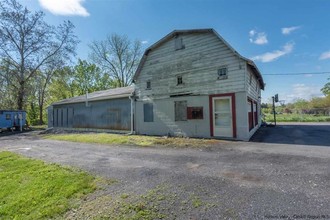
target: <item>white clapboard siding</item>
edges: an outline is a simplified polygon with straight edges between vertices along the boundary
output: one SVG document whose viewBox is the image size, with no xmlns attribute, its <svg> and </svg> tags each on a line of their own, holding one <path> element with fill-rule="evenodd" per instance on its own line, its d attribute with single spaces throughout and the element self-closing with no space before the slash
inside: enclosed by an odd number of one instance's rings
<svg viewBox="0 0 330 220">
<path fill-rule="evenodd" d="M 219 94 L 223 93 L 245 91 L 246 85 L 244 73 L 246 73 L 246 62 L 233 53 L 218 37 L 211 33 L 193 33 L 180 35 L 183 39 L 183 43 L 186 49 L 175 50 L 174 45 L 174 38 L 163 43 L 149 52 L 146 60 L 135 83 L 138 93 L 139 98 L 147 97 L 158 98 L 163 97 L 167 97 L 172 94 L 181 94 L 185 93 L 200 94 Z M 225 65 L 228 70 L 228 79 L 218 80 L 217 70 Z M 183 85 L 177 85 L 177 75 L 183 76 Z M 151 83 L 151 90 L 146 90 L 146 83 L 149 79 Z"/>
<path fill-rule="evenodd" d="M 247 92 L 248 96 L 256 101 L 257 101 L 260 95 L 260 86 L 253 72 L 250 67 L 247 67 L 247 74 L 245 83 L 246 83 Z M 250 78 L 252 75 L 252 79 L 250 83 Z"/>
</svg>

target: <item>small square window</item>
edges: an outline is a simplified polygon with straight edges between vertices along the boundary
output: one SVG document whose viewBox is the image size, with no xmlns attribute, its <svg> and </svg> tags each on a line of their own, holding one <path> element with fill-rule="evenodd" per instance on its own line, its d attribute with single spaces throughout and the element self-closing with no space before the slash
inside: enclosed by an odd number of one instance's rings
<svg viewBox="0 0 330 220">
<path fill-rule="evenodd" d="M 223 68 L 218 69 L 218 79 L 227 79 L 228 77 L 227 72 L 228 72 L 226 67 L 221 67 Z"/>
<path fill-rule="evenodd" d="M 183 83 L 183 81 L 182 76 L 177 76 L 177 85 L 182 85 Z"/>
<path fill-rule="evenodd" d="M 146 83 L 146 89 L 151 89 L 151 81 L 149 79 Z"/>
<path fill-rule="evenodd" d="M 188 119 L 203 119 L 203 107 L 188 107 L 187 109 Z"/>
</svg>

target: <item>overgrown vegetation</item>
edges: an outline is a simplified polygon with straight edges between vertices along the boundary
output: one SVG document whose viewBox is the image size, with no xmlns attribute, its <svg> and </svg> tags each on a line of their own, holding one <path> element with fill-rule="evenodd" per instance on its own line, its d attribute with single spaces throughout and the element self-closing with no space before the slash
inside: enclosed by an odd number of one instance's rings
<svg viewBox="0 0 330 220">
<path fill-rule="evenodd" d="M 41 161 L 26 158 L 10 152 L 0 152 L 0 219 L 49 219 L 54 217 L 58 217 L 63 214 L 78 203 L 80 198 L 89 193 L 93 192 L 96 188 L 96 179 L 92 176 L 84 172 L 68 168 L 53 164 L 47 164 Z"/>
<path fill-rule="evenodd" d="M 276 121 L 279 122 L 330 122 L 330 116 L 308 115 L 310 114 L 290 114 L 285 113 L 281 114 L 277 114 L 276 117 Z M 268 122 L 274 122 L 274 118 L 273 114 L 265 114 L 265 121 Z"/>
<path fill-rule="evenodd" d="M 299 99 L 292 103 L 284 104 L 280 104 L 275 107 L 276 116 L 276 120 L 280 122 L 330 122 L 330 93 L 325 97 L 317 97 L 312 99 L 308 101 L 307 100 Z M 262 104 L 262 113 L 264 114 L 265 118 L 264 118 L 266 122 L 272 122 L 274 121 L 272 105 L 270 104 Z"/>
<path fill-rule="evenodd" d="M 203 147 L 221 143 L 225 141 L 210 139 L 205 139 L 183 138 L 159 137 L 150 136 L 132 135 L 109 134 L 107 133 L 84 133 L 82 134 L 57 134 L 45 135 L 44 137 L 48 139 L 56 140 L 71 141 L 76 142 L 91 143 L 106 144 L 111 145 L 115 144 L 145 146 L 155 146 L 160 145 L 182 147 Z"/>
</svg>

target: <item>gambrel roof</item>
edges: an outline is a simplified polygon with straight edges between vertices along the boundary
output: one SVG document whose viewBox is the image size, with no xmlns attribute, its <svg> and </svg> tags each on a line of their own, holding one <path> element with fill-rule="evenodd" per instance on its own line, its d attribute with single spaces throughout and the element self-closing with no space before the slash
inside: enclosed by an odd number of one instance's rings
<svg viewBox="0 0 330 220">
<path fill-rule="evenodd" d="M 221 41 L 237 56 L 241 59 L 247 62 L 247 63 L 251 68 L 256 77 L 259 82 L 261 90 L 262 89 L 264 89 L 265 85 L 261 74 L 257 67 L 253 61 L 240 55 L 234 48 L 230 46 L 230 44 L 223 39 L 214 29 L 210 28 L 211 29 L 199 29 L 179 30 L 175 30 L 170 33 L 146 49 L 141 60 L 133 78 L 135 81 L 138 77 L 146 60 L 149 53 L 151 51 L 162 45 L 164 43 L 170 40 L 174 37 L 181 34 L 202 33 L 211 33 L 215 35 Z"/>
</svg>

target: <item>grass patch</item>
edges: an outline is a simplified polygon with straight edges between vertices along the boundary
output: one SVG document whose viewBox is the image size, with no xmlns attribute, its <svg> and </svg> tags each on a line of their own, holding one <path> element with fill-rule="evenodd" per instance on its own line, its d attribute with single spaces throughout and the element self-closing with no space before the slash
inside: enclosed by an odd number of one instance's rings
<svg viewBox="0 0 330 220">
<path fill-rule="evenodd" d="M 130 135 L 113 134 L 103 133 L 85 133 L 83 134 L 57 134 L 45 135 L 44 137 L 48 139 L 57 140 L 88 143 L 108 144 L 109 145 L 113 144 L 126 145 L 149 146 L 161 145 L 165 146 L 186 147 L 204 147 L 222 143 L 225 141 L 210 139 L 205 139 L 183 138 L 179 138 L 157 137 L 152 136 Z"/>
<path fill-rule="evenodd" d="M 33 130 L 46 130 L 48 126 L 46 125 L 32 125 L 29 127 Z"/>
<path fill-rule="evenodd" d="M 0 219 L 35 219 L 59 217 L 75 205 L 76 205 L 80 198 L 86 194 L 93 192 L 96 188 L 95 178 L 87 173 L 69 168 L 53 164 L 47 164 L 41 161 L 31 159 L 9 152 L 0 152 Z"/>
<path fill-rule="evenodd" d="M 281 122 L 330 122 L 330 116 L 323 116 L 304 114 L 277 114 L 276 117 L 276 121 Z M 273 114 L 266 114 L 265 117 L 266 122 L 274 122 L 274 118 Z"/>
</svg>

